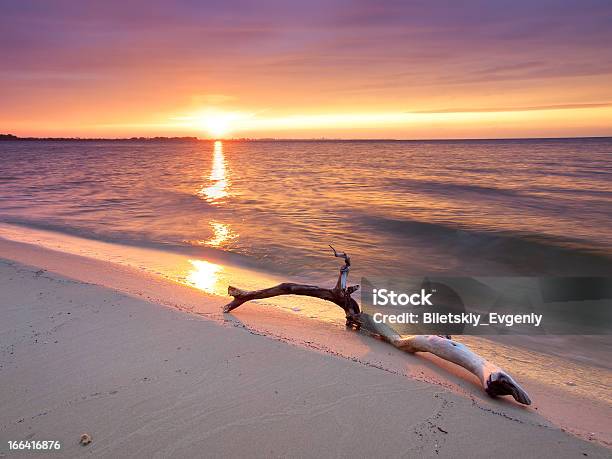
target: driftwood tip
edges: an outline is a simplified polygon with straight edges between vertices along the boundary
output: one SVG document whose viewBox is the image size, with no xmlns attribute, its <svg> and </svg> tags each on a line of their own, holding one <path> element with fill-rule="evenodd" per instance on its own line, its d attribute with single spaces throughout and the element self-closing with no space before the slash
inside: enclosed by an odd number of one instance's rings
<svg viewBox="0 0 612 459">
<path fill-rule="evenodd" d="M 490 374 L 486 382 L 485 391 L 493 397 L 501 395 L 512 395 L 515 400 L 520 403 L 526 405 L 531 405 L 531 401 L 526 391 L 517 383 L 513 379 L 510 375 L 502 371 L 497 371 L 497 372 Z"/>
</svg>

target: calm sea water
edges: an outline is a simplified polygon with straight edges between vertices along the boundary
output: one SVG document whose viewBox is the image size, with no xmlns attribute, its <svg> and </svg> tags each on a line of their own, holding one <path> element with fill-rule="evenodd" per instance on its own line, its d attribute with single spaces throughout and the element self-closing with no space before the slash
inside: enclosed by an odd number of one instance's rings
<svg viewBox="0 0 612 459">
<path fill-rule="evenodd" d="M 56 230 L 90 238 L 197 254 L 212 250 L 232 254 L 233 258 L 288 275 L 320 279 L 334 277 L 338 261 L 330 257 L 328 243 L 352 254 L 355 276 L 439 273 L 460 274 L 612 274 L 612 139 L 549 140 L 387 142 L 369 141 L 299 142 L 295 141 L 255 142 L 0 142 L 0 221 Z"/>
</svg>

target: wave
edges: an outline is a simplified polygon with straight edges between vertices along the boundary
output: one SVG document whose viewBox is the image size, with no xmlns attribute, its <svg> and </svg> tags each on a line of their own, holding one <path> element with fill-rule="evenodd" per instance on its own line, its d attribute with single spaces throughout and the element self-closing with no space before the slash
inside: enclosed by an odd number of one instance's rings
<svg viewBox="0 0 612 459">
<path fill-rule="evenodd" d="M 555 208 L 563 208 L 563 206 L 576 201 L 577 196 L 590 197 L 593 202 L 609 204 L 612 197 L 612 191 L 595 189 L 585 189 L 567 188 L 551 186 L 531 186 L 527 189 L 510 188 L 470 183 L 455 183 L 447 181 L 405 178 L 395 178 L 387 181 L 386 186 L 392 191 L 398 190 L 446 196 L 450 195 L 454 197 L 463 193 L 469 194 L 473 193 L 478 194 L 479 199 L 490 197 L 519 198 L 522 205 L 532 201 L 540 207 L 548 209 Z M 559 195 L 563 195 L 564 201 L 559 201 Z M 580 198 L 582 203 L 584 198 Z"/>
<path fill-rule="evenodd" d="M 88 229 L 51 222 L 28 219 L 12 218 L 6 218 L 0 217 L 0 222 L 15 226 L 38 230 L 47 231 L 80 238 L 113 244 L 166 251 L 189 256 L 199 256 L 236 263 L 247 266 L 258 267 L 257 262 L 241 254 L 227 251 L 213 247 L 194 245 L 186 241 L 165 242 L 148 239 L 141 234 L 139 238 L 135 233 L 119 232 L 95 232 Z"/>
<path fill-rule="evenodd" d="M 355 224 L 364 227 L 364 230 L 390 234 L 405 241 L 404 246 L 408 248 L 422 246 L 435 247 L 437 252 L 442 251 L 459 258 L 485 258 L 492 259 L 514 269 L 518 273 L 527 275 L 532 273 L 558 275 L 572 274 L 583 275 L 612 275 L 612 253 L 604 248 L 593 247 L 590 242 L 576 239 L 524 232 L 496 231 L 465 227 L 443 222 L 425 222 L 413 219 L 401 219 L 369 214 L 364 214 L 354 217 Z"/>
<path fill-rule="evenodd" d="M 455 183 L 432 180 L 405 178 L 395 178 L 397 179 L 388 180 L 386 185 L 392 189 L 412 190 L 422 192 L 441 194 L 445 194 L 457 192 L 492 193 L 507 196 L 524 196 L 523 192 L 518 190 L 506 188 L 493 187 L 485 185 Z"/>
</svg>

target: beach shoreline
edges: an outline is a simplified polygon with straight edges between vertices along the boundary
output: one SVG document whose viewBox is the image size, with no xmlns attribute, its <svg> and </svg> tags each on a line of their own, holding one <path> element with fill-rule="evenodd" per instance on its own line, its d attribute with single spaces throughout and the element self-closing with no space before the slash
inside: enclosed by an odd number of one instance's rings
<svg viewBox="0 0 612 459">
<path fill-rule="evenodd" d="M 2 375 L 18 393 L 6 393 L 4 401 L 13 407 L 3 418 L 2 441 L 6 435 L 26 436 L 30 430 L 13 419 L 18 413 L 19 388 L 35 391 L 32 375 L 37 372 L 46 377 L 47 371 L 33 368 L 12 372 L 12 365 L 29 368 L 29 352 L 39 352 L 41 344 L 32 345 L 29 333 L 42 333 L 40 329 L 50 329 L 59 312 L 75 314 L 80 310 L 88 311 L 82 320 L 96 329 L 104 349 L 92 348 L 87 344 L 88 336 L 76 326 L 69 334 L 68 350 L 91 349 L 87 359 L 105 362 L 106 370 L 124 380 L 125 366 L 130 359 L 151 358 L 134 354 L 109 362 L 108 348 L 115 340 L 127 346 L 145 341 L 155 345 L 155 339 L 147 334 L 142 324 L 152 321 L 168 333 L 165 344 L 183 337 L 183 326 L 200 326 L 219 330 L 214 348 L 222 349 L 226 342 L 238 341 L 256 359 L 244 371 L 245 377 L 266 367 L 266 372 L 279 377 L 287 371 L 288 362 L 296 359 L 287 355 L 296 352 L 305 353 L 318 362 L 333 360 L 328 370 L 336 377 L 347 372 L 338 368 L 348 365 L 358 373 L 344 389 L 349 393 L 362 385 L 360 372 L 374 372 L 372 377 L 381 384 L 390 378 L 405 385 L 408 393 L 411 387 L 424 387 L 463 407 L 455 414 L 475 420 L 460 428 L 469 430 L 482 421 L 481 416 L 492 417 L 485 422 L 505 422 L 498 434 L 488 428 L 487 435 L 508 436 L 508 430 L 520 429 L 520 442 L 526 445 L 543 431 L 579 448 L 597 448 L 596 443 L 610 448 L 612 433 L 606 429 L 610 406 L 600 400 L 590 400 L 572 388 L 552 387 L 520 374 L 516 375 L 535 401 L 532 407 L 524 408 L 507 399 L 494 400 L 486 396 L 475 379 L 465 371 L 435 357 L 407 355 L 369 337 L 349 331 L 332 323 L 317 321 L 268 306 L 253 304 L 232 315 L 223 315 L 221 309 L 227 298 L 214 295 L 129 267 L 87 257 L 55 251 L 29 244 L 0 239 L 0 252 L 6 261 L 2 262 L 4 307 L 26 302 L 23 312 L 9 307 L 11 318 L 1 322 L 15 324 L 4 329 L 3 350 L 21 348 L 20 357 L 4 352 Z M 106 309 L 111 298 L 117 298 L 139 311 L 139 326 L 118 332 L 97 320 L 101 313 L 114 323 L 130 323 L 121 308 Z M 74 375 L 84 363 L 82 355 L 72 361 L 61 360 L 66 375 L 57 375 L 58 370 L 50 370 L 50 376 L 70 385 L 69 375 Z M 48 390 L 31 408 L 42 409 L 50 404 L 64 403 L 69 396 L 62 390 Z M 279 346 L 280 361 L 267 357 L 266 350 L 258 350 L 256 342 L 262 339 L 269 345 Z M 193 351 L 183 363 L 202 378 L 207 374 L 206 367 L 197 368 L 197 352 Z M 372 407 L 378 417 L 370 422 L 386 425 L 386 410 Z M 412 425 L 419 424 L 410 409 L 399 409 L 406 417 L 402 422 Z M 19 314 L 31 314 L 35 304 L 40 314 L 36 322 L 29 322 Z M 305 392 L 320 391 L 307 376 L 302 383 Z M 172 325 L 181 324 L 170 330 L 157 315 L 172 315 Z M 203 329 L 200 335 L 192 330 L 194 339 L 202 339 L 203 347 L 211 344 Z M 148 373 L 162 371 L 163 365 L 150 361 L 147 368 Z M 437 455 L 434 445 L 440 440 L 436 434 L 424 448 L 432 448 L 430 452 Z M 44 304 L 28 303 L 25 297 L 39 295 Z M 109 455 L 123 439 L 117 443 L 110 442 L 102 451 Z M 74 287 L 90 295 L 86 301 L 78 294 L 70 290 Z M 33 429 L 43 416 L 33 418 L 28 426 Z M 584 440 L 592 440 L 588 444 L 561 431 L 570 432 Z M 237 393 L 238 397 L 247 397 L 249 403 L 257 403 L 252 397 Z M 284 383 L 280 386 L 289 391 L 293 383 Z M 292 442 L 287 448 L 299 448 L 299 443 Z M 54 344 L 50 336 L 44 348 Z M 162 383 L 159 390 L 172 391 Z M 92 377 L 90 388 L 99 385 Z M 212 358 L 218 358 L 217 350 L 211 351 Z M 44 290 L 40 283 L 52 284 Z M 405 404 L 412 406 L 413 400 L 404 400 Z M 359 398 L 369 397 L 365 392 Z M 528 427 L 532 433 L 521 430 Z"/>
</svg>

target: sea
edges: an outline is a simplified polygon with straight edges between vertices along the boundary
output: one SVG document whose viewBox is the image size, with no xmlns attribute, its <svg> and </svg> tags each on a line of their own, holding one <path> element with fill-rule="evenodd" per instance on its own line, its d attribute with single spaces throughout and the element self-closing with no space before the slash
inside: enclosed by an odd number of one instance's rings
<svg viewBox="0 0 612 459">
<path fill-rule="evenodd" d="M 612 138 L 581 138 L 577 139 L 542 139 L 409 141 L 0 141 L 0 222 L 42 229 L 129 246 L 148 247 L 195 256 L 211 254 L 293 278 L 322 282 L 335 277 L 339 261 L 331 256 L 330 245 L 351 255 L 354 278 L 431 274 L 462 275 L 612 275 Z"/>
</svg>

